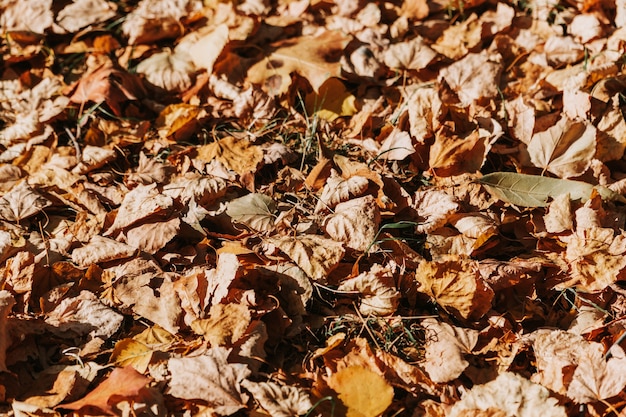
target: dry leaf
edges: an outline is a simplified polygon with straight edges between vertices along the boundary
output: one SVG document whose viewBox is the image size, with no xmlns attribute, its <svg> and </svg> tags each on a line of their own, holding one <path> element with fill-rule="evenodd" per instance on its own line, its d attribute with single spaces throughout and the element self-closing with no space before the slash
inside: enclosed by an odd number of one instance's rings
<svg viewBox="0 0 626 417">
<path fill-rule="evenodd" d="M 154 54 L 138 64 L 136 70 L 138 74 L 143 74 L 150 83 L 167 91 L 181 92 L 189 89 L 192 85 L 195 68 L 192 56 L 183 51 L 177 50 L 173 53 L 168 50 Z"/>
<path fill-rule="evenodd" d="M 52 205 L 51 201 L 43 197 L 24 182 L 21 182 L 0 198 L 0 219 L 18 223 L 27 218 L 40 213 L 43 209 Z"/>
<path fill-rule="evenodd" d="M 272 95 L 281 95 L 288 91 L 291 82 L 291 73 L 297 73 L 307 79 L 317 93 L 327 79 L 334 77 L 340 78 L 341 67 L 338 61 L 340 53 L 351 39 L 340 32 L 326 31 L 318 36 L 306 36 L 285 40 L 273 45 L 274 50 L 267 56 L 248 70 L 248 80 L 253 83 L 262 84 L 265 90 Z"/>
<path fill-rule="evenodd" d="M 352 116 L 357 112 L 356 103 L 356 97 L 346 89 L 345 85 L 338 78 L 329 78 L 319 87 L 319 91 L 308 94 L 305 98 L 305 105 L 308 115 L 316 116 L 331 122 L 342 116 Z"/>
<path fill-rule="evenodd" d="M 295 237 L 273 237 L 265 240 L 266 244 L 274 246 L 282 251 L 308 275 L 312 279 L 318 281 L 324 281 L 332 270 L 336 267 L 343 257 L 345 251 L 342 244 L 333 240 L 314 235 L 304 235 Z"/>
<path fill-rule="evenodd" d="M 604 353 L 604 346 L 599 343 L 593 343 L 593 347 L 581 351 L 579 357 L 579 363 L 573 375 L 567 391 L 567 396 L 573 399 L 578 403 L 587 403 L 604 400 L 617 395 L 621 393 L 626 385 L 626 356 L 622 348 L 616 344 L 612 345 L 610 351 L 611 356 L 607 359 Z"/>
<path fill-rule="evenodd" d="M 467 106 L 479 100 L 497 96 L 500 74 L 502 70 L 502 66 L 501 62 L 502 58 L 499 54 L 491 54 L 486 51 L 479 53 L 469 54 L 464 58 L 441 70 L 440 76 L 457 94 L 462 105 Z"/>
<path fill-rule="evenodd" d="M 384 61 L 387 66 L 391 68 L 395 68 L 411 70 L 422 70 L 435 60 L 437 53 L 430 48 L 424 41 L 424 39 L 419 36 L 411 40 L 391 45 L 384 53 Z"/>
<path fill-rule="evenodd" d="M 42 33 L 53 24 L 52 0 L 36 0 L 27 2 L 9 2 L 2 4 L 3 8 L 0 18 L 0 27 L 5 31 L 25 31 L 29 32 Z"/>
<path fill-rule="evenodd" d="M 369 369 L 358 366 L 350 366 L 339 371 L 331 375 L 328 382 L 330 387 L 337 393 L 339 398 L 347 408 L 347 417 L 376 417 L 380 415 L 391 405 L 394 394 L 393 389 L 385 380 L 384 378 Z"/>
<path fill-rule="evenodd" d="M 104 237 L 95 234 L 88 243 L 81 247 L 74 249 L 71 254 L 72 262 L 84 267 L 87 267 L 93 264 L 101 263 L 121 259 L 128 258 L 132 256 L 136 253 L 136 249 L 123 243 Z"/>
<path fill-rule="evenodd" d="M 343 281 L 338 288 L 339 291 L 358 291 L 362 297 L 359 306 L 360 313 L 364 316 L 384 316 L 394 314 L 399 304 L 400 295 L 395 286 L 394 277 L 390 266 L 384 267 L 375 263 L 368 271 L 364 272 L 353 278 Z"/>
<path fill-rule="evenodd" d="M 129 38 L 128 43 L 132 45 L 143 43 L 150 43 L 179 34 L 181 30 L 179 19 L 202 7 L 202 2 L 195 0 L 142 0 L 128 15 L 122 26 L 122 31 Z"/>
<path fill-rule="evenodd" d="M 474 330 L 460 328 L 429 318 L 421 321 L 421 325 L 427 330 L 424 361 L 423 360 L 422 365 L 433 382 L 438 383 L 442 383 L 449 382 L 459 377 L 469 364 L 465 358 L 465 355 L 470 355 L 478 340 L 479 332 Z"/>
<path fill-rule="evenodd" d="M 402 160 L 415 153 L 415 152 L 410 135 L 406 132 L 401 131 L 395 128 L 383 142 L 382 142 L 378 151 L 378 156 L 384 160 Z"/>
<path fill-rule="evenodd" d="M 545 131 L 535 134 L 531 139 L 528 150 L 532 163 L 537 167 L 545 169 L 562 178 L 567 178 L 580 175 L 588 169 L 595 154 L 596 136 L 596 130 L 593 125 L 572 121 L 563 117 L 559 122 Z"/>
<path fill-rule="evenodd" d="M 213 347 L 200 356 L 168 359 L 167 365 L 171 378 L 168 384 L 168 393 L 174 397 L 191 400 L 196 399 L 205 401 L 218 415 L 230 415 L 245 407 L 249 396 L 242 392 L 241 384 L 251 373 L 246 365 L 234 363 L 228 363 L 228 356 L 231 350 L 221 347 Z"/>
<path fill-rule="evenodd" d="M 422 261 L 418 267 L 415 277 L 420 286 L 418 291 L 426 294 L 447 311 L 462 319 L 477 319 L 483 316 L 491 307 L 491 303 L 494 296 L 493 290 L 486 284 L 480 274 L 479 264 L 475 261 L 453 256 L 434 261 Z"/>
<path fill-rule="evenodd" d="M 313 406 L 308 394 L 303 389 L 292 386 L 280 385 L 274 382 L 262 382 L 256 383 L 248 380 L 244 380 L 241 385 L 252 394 L 253 398 L 258 402 L 265 412 L 274 417 L 289 417 L 306 414 Z"/>
<path fill-rule="evenodd" d="M 99 385 L 85 397 L 80 400 L 71 403 L 59 405 L 60 408 L 78 411 L 84 408 L 93 407 L 108 415 L 117 415 L 119 412 L 116 407 L 118 403 L 124 400 L 139 400 L 143 399 L 145 389 L 150 379 L 140 374 L 131 367 L 129 366 L 122 368 L 115 368 L 104 382 Z"/>
<path fill-rule="evenodd" d="M 550 392 L 545 388 L 511 372 L 506 372 L 498 376 L 494 381 L 481 385 L 476 385 L 464 395 L 462 399 L 454 404 L 449 413 L 448 417 L 463 417 L 472 415 L 500 417 L 535 417 L 538 413 L 542 416 L 549 417 L 567 417 L 565 409 L 559 405 L 557 399 L 550 397 Z"/>
<path fill-rule="evenodd" d="M 8 291 L 4 290 L 0 290 L 0 371 L 5 372 L 9 370 L 6 367 L 6 354 L 8 347 L 12 344 L 12 340 L 10 340 L 7 326 L 8 322 L 7 318 L 10 313 L 12 308 L 16 301 L 13 295 Z"/>
<path fill-rule="evenodd" d="M 76 32 L 84 27 L 105 21 L 115 16 L 117 7 L 115 3 L 103 0 L 77 0 L 66 6 L 57 14 L 56 23 L 67 32 Z"/>
<path fill-rule="evenodd" d="M 429 189 L 416 191 L 415 199 L 413 204 L 418 216 L 417 221 L 419 223 L 416 228 L 417 233 L 429 233 L 445 225 L 459 209 L 459 205 L 454 197 L 441 190 Z"/>
<path fill-rule="evenodd" d="M 165 247 L 167 243 L 176 237 L 180 230 L 181 220 L 177 217 L 163 222 L 145 223 L 132 228 L 125 233 L 125 243 L 139 250 L 150 254 L 154 254 Z"/>
<path fill-rule="evenodd" d="M 337 241 L 344 242 L 347 247 L 359 251 L 365 252 L 373 246 L 379 229 L 380 219 L 380 211 L 373 196 L 366 196 L 347 201 L 339 204 L 335 207 L 335 211 L 324 219 L 323 226 L 326 232 L 333 239 Z"/>
<path fill-rule="evenodd" d="M 226 214 L 231 217 L 234 222 L 242 224 L 258 232 L 268 232 L 275 229 L 276 214 L 274 214 L 276 210 L 276 204 L 272 198 L 260 193 L 252 193 L 247 195 L 230 201 L 227 206 L 226 210 Z"/>
<path fill-rule="evenodd" d="M 369 185 L 369 180 L 364 177 L 356 175 L 345 179 L 341 177 L 335 172 L 333 171 L 327 181 L 323 188 L 316 207 L 316 212 L 320 212 L 333 209 L 336 205 L 340 203 L 361 195 L 366 191 Z"/>
<path fill-rule="evenodd" d="M 250 172 L 255 173 L 263 159 L 263 154 L 259 147 L 254 145 L 245 139 L 237 139 L 230 136 L 219 140 L 211 144 L 201 146 L 197 148 L 198 154 L 198 159 L 207 162 L 217 160 L 224 164 L 227 168 L 232 170 L 240 175 L 244 175 Z"/>
<path fill-rule="evenodd" d="M 227 347 L 231 347 L 244 336 L 250 324 L 251 318 L 251 313 L 249 308 L 245 305 L 236 303 L 222 304 L 213 304 L 210 310 L 208 319 L 203 319 L 192 322 L 191 327 L 195 333 L 203 336 L 209 343 L 213 347 L 220 346 Z"/>
<path fill-rule="evenodd" d="M 146 372 L 155 352 L 153 349 L 138 341 L 129 338 L 120 340 L 116 343 L 110 358 L 110 362 L 114 364 L 118 367 L 132 366 L 136 371 L 142 374 Z"/>
</svg>

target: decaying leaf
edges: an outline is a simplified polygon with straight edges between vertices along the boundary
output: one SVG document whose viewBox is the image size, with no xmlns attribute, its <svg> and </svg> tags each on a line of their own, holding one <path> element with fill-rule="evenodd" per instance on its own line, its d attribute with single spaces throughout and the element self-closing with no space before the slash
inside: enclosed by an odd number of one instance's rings
<svg viewBox="0 0 626 417">
<path fill-rule="evenodd" d="M 52 203 L 34 190 L 24 182 L 22 182 L 13 188 L 7 193 L 0 198 L 0 219 L 19 223 L 21 221 L 40 212 L 45 208 L 51 205 Z"/>
<path fill-rule="evenodd" d="M 397 310 L 400 295 L 395 286 L 392 272 L 390 266 L 384 267 L 375 263 L 369 271 L 364 272 L 355 277 L 342 282 L 338 288 L 341 291 L 358 291 L 362 297 L 359 310 L 363 316 L 383 316 L 392 314 Z"/>
<path fill-rule="evenodd" d="M 378 374 L 366 368 L 358 366 L 350 366 L 339 371 L 330 376 L 329 383 L 330 387 L 338 393 L 338 397 L 347 408 L 347 416 L 352 417 L 376 417 L 383 413 L 391 404 L 393 397 L 393 388 Z"/>
<path fill-rule="evenodd" d="M 314 235 L 304 235 L 296 237 L 274 237 L 266 239 L 266 243 L 274 246 L 283 252 L 295 263 L 311 278 L 317 281 L 323 281 L 328 275 L 338 264 L 343 257 L 344 253 L 343 245 L 333 240 Z"/>
<path fill-rule="evenodd" d="M 347 201 L 339 204 L 335 207 L 335 211 L 324 219 L 324 228 L 330 237 L 337 241 L 344 242 L 346 246 L 352 249 L 365 252 L 373 246 L 379 229 L 380 217 L 380 211 L 373 196 L 366 196 Z"/>
<path fill-rule="evenodd" d="M 558 404 L 558 400 L 551 397 L 547 389 L 516 374 L 508 372 L 499 375 L 496 379 L 486 384 L 474 386 L 460 401 L 454 404 L 448 415 L 452 417 L 459 417 L 471 415 L 513 417 L 513 416 L 526 417 L 535 416 L 539 409 L 542 416 L 551 417 L 563 417 L 567 416 L 564 408 Z"/>
<path fill-rule="evenodd" d="M 263 410 L 273 416 L 280 417 L 290 417 L 307 413 L 313 406 L 308 394 L 303 389 L 291 386 L 281 385 L 274 382 L 262 382 L 256 383 L 248 380 L 244 380 L 241 385 L 252 394 L 253 398 L 259 403 Z"/>
<path fill-rule="evenodd" d="M 213 410 L 220 415 L 230 415 L 245 407 L 248 398 L 247 394 L 243 392 L 241 384 L 249 376 L 251 372 L 246 365 L 228 362 L 228 356 L 231 350 L 221 347 L 211 347 L 203 355 L 191 357 L 172 358 L 167 361 L 167 366 L 171 376 L 168 386 L 168 393 L 175 397 L 189 400 L 196 399 L 206 401 Z"/>
<path fill-rule="evenodd" d="M 144 390 L 151 379 L 138 373 L 135 369 L 129 366 L 123 368 L 115 368 L 104 382 L 99 385 L 85 397 L 80 400 L 70 403 L 60 405 L 60 408 L 79 411 L 85 407 L 94 407 L 101 412 L 111 415 L 117 414 L 118 412 L 116 405 L 125 400 L 134 400 L 141 401 L 145 395 Z"/>
<path fill-rule="evenodd" d="M 494 292 L 484 281 L 480 274 L 479 265 L 476 261 L 450 256 L 438 261 L 422 261 L 418 267 L 415 277 L 420 286 L 417 290 L 430 296 L 432 300 L 451 313 L 461 318 L 466 319 L 478 318 L 484 315 L 491 307 L 491 302 L 494 296 Z"/>
<path fill-rule="evenodd" d="M 259 232 L 269 232 L 275 228 L 276 215 L 274 214 L 276 210 L 276 204 L 272 198 L 263 194 L 257 193 L 252 193 L 247 195 L 230 201 L 226 210 L 226 214 L 231 217 L 234 222 L 239 223 Z"/>
</svg>

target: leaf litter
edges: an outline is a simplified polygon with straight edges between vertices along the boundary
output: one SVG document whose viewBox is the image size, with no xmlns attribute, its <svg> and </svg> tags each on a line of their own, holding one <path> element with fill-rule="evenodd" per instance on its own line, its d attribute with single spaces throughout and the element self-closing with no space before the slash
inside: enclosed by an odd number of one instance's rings
<svg viewBox="0 0 626 417">
<path fill-rule="evenodd" d="M 625 414 L 626 215 L 624 194 L 626 4 L 620 0 L 578 2 L 406 1 L 251 1 L 145 0 L 134 2 L 100 0 L 0 2 L 0 316 L 0 412 L 13 416 L 231 416 L 498 416 L 571 415 L 616 416 Z"/>
</svg>

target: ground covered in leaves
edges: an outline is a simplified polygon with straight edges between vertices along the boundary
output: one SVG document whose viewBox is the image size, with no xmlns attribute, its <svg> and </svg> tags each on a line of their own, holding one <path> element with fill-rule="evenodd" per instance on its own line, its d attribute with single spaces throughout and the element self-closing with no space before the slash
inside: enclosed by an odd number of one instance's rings
<svg viewBox="0 0 626 417">
<path fill-rule="evenodd" d="M 622 0 L 419 1 L 297 0 L 153 0 L 131 1 L 83 0 L 0 1 L 0 394 L 3 412 L 16 416 L 380 416 L 623 416 L 626 412 L 626 296 L 625 123 L 626 3 Z"/>
</svg>

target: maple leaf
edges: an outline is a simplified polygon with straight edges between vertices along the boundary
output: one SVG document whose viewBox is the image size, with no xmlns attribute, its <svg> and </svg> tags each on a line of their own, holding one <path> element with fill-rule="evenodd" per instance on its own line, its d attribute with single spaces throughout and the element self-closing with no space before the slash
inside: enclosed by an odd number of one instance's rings
<svg viewBox="0 0 626 417">
<path fill-rule="evenodd" d="M 232 350 L 221 347 L 212 347 L 200 356 L 176 358 L 172 358 L 167 361 L 167 366 L 171 376 L 168 386 L 168 393 L 174 397 L 191 400 L 198 399 L 205 401 L 220 415 L 230 415 L 245 407 L 248 397 L 242 390 L 241 384 L 251 373 L 246 364 L 228 363 L 228 356 Z"/>
<path fill-rule="evenodd" d="M 305 36 L 281 41 L 272 45 L 273 50 L 268 56 L 251 67 L 248 71 L 248 80 L 253 83 L 261 84 L 271 95 L 281 95 L 288 91 L 291 81 L 291 73 L 297 73 L 307 79 L 317 93 L 327 79 L 334 77 L 340 78 L 341 67 L 338 61 L 339 56 L 351 38 L 337 31 L 325 31 L 318 36 Z"/>
</svg>

